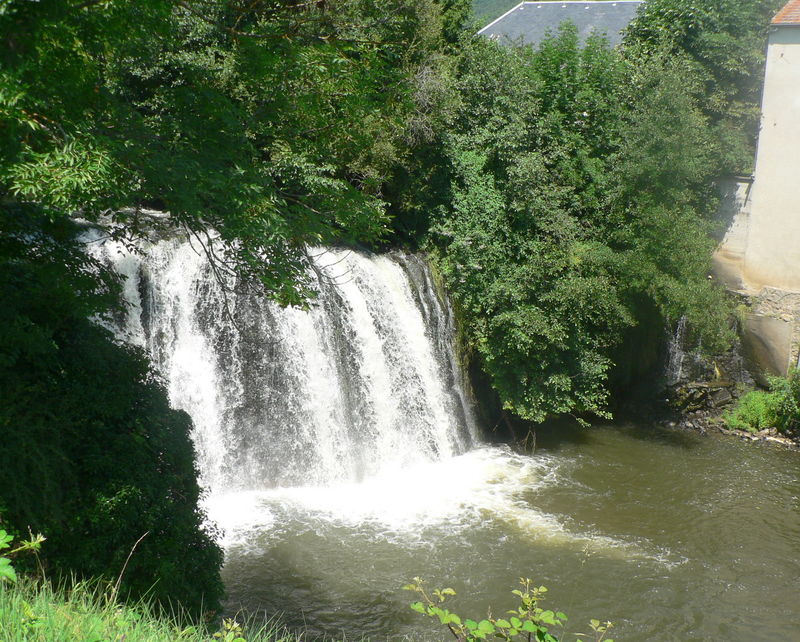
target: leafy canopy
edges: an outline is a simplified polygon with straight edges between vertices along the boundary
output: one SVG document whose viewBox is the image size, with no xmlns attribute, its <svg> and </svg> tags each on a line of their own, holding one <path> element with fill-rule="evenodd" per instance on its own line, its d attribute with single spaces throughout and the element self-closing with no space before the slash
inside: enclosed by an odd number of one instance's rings
<svg viewBox="0 0 800 642">
<path fill-rule="evenodd" d="M 709 349 L 724 345 L 726 305 L 722 293 L 706 279 L 712 245 L 709 222 L 717 202 L 712 183 L 719 169 L 719 146 L 697 101 L 703 88 L 686 80 L 684 64 L 669 57 L 629 58 L 593 37 L 581 48 L 574 27 L 567 26 L 536 48 L 508 49 L 483 39 L 465 41 L 456 67 L 445 71 L 456 98 L 440 137 L 446 192 L 438 201 L 432 193 L 427 198 L 436 208 L 429 241 L 438 254 L 441 270 L 463 316 L 470 344 L 480 358 L 506 408 L 524 418 L 540 422 L 551 414 L 588 412 L 603 415 L 608 401 L 610 375 L 617 362 L 617 351 L 633 326 L 654 321 L 664 323 L 686 314 Z"/>
<path fill-rule="evenodd" d="M 98 223 L 113 221 L 112 233 L 133 239 L 145 232 L 149 223 L 141 209 L 151 207 L 170 212 L 172 223 L 199 237 L 219 266 L 264 285 L 264 291 L 284 303 L 300 304 L 308 294 L 306 244 L 379 240 L 386 234 L 388 218 L 380 187 L 405 152 L 404 124 L 412 105 L 409 80 L 429 54 L 454 38 L 467 6 L 462 1 L 394 0 L 379 5 L 365 0 L 336 0 L 320 3 L 228 0 L 122 0 L 115 2 L 70 0 L 18 1 L 5 1 L 0 12 L 0 120 L 0 187 L 6 200 L 38 205 L 51 220 L 77 215 Z"/>
</svg>

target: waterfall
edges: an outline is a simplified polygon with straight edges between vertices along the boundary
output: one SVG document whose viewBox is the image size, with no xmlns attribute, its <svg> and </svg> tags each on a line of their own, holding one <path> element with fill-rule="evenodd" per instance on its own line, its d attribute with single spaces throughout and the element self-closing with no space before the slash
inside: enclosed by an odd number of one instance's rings
<svg viewBox="0 0 800 642">
<path fill-rule="evenodd" d="M 684 362 L 686 355 L 684 347 L 687 329 L 687 321 L 684 314 L 679 320 L 673 333 L 672 333 L 668 342 L 667 353 L 667 360 L 665 372 L 667 385 L 672 386 L 678 384 L 681 380 L 684 374 Z"/>
<path fill-rule="evenodd" d="M 468 390 L 454 352 L 454 322 L 449 302 L 436 288 L 428 265 L 418 256 L 400 253 L 380 255 L 332 248 L 315 250 L 313 277 L 319 294 L 308 311 L 280 307 L 235 282 L 220 283 L 203 253 L 183 239 L 154 242 L 133 255 L 115 242 L 93 242 L 91 251 L 111 264 L 123 276 L 128 312 L 113 328 L 121 339 L 145 347 L 166 381 L 172 405 L 189 413 L 194 422 L 194 436 L 202 482 L 212 492 L 357 482 L 381 472 L 446 459 L 466 451 L 475 440 L 475 425 Z"/>
</svg>

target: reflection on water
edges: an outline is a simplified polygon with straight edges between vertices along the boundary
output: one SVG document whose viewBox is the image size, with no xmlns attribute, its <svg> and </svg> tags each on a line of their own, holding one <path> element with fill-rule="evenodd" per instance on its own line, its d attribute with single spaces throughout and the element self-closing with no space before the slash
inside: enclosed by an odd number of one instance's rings
<svg viewBox="0 0 800 642">
<path fill-rule="evenodd" d="M 411 596 L 398 589 L 413 576 L 423 576 L 432 585 L 454 586 L 458 593 L 453 610 L 482 616 L 490 604 L 496 614 L 513 604 L 512 589 L 520 576 L 529 576 L 550 587 L 549 603 L 569 613 L 571 631 L 583 631 L 590 616 L 614 620 L 617 640 L 715 640 L 800 639 L 797 592 L 800 587 L 800 457 L 794 452 L 694 434 L 632 427 L 583 429 L 560 426 L 559 431 L 538 433 L 538 452 L 528 457 L 503 448 L 479 448 L 459 457 L 384 474 L 359 484 L 251 492 L 209 498 L 209 512 L 226 530 L 227 563 L 224 572 L 231 608 L 271 614 L 282 611 L 289 624 L 308 627 L 313 632 L 352 639 L 443 640 L 441 632 L 406 608 Z"/>
</svg>

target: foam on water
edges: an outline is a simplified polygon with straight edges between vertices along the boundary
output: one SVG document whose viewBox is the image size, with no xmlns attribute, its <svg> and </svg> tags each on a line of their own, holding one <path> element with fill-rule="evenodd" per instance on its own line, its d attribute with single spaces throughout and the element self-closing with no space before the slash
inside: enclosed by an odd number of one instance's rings
<svg viewBox="0 0 800 642">
<path fill-rule="evenodd" d="M 646 542 L 627 542 L 597 534 L 571 531 L 558 516 L 536 509 L 529 497 L 547 485 L 560 483 L 557 462 L 546 455 L 533 458 L 515 453 L 504 447 L 482 447 L 449 459 L 412 466 L 401 472 L 387 471 L 359 483 L 345 483 L 321 487 L 309 486 L 210 495 L 206 503 L 209 518 L 223 529 L 223 545 L 240 553 L 248 551 L 252 554 L 270 545 L 269 530 L 275 528 L 277 536 L 281 536 L 279 525 L 290 518 L 318 531 L 328 528 L 343 527 L 405 546 L 424 544 L 420 539 L 425 533 L 466 531 L 500 525 L 504 532 L 517 538 L 533 540 L 537 545 L 581 550 L 609 557 L 649 560 L 667 564 L 679 563 L 668 551 L 655 550 Z"/>
</svg>

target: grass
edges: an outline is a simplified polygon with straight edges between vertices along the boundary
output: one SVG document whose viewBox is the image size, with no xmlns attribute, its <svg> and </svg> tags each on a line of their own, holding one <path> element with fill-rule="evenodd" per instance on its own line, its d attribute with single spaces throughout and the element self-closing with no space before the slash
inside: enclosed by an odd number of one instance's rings
<svg viewBox="0 0 800 642">
<path fill-rule="evenodd" d="M 734 408 L 723 415 L 723 420 L 728 428 L 754 433 L 766 428 L 776 427 L 780 420 L 780 412 L 781 400 L 775 391 L 752 390 L 742 397 Z"/>
<path fill-rule="evenodd" d="M 21 578 L 16 584 L 0 582 L 0 639 L 4 642 L 237 642 L 301 642 L 301 638 L 286 631 L 276 623 L 251 627 L 241 626 L 232 620 L 226 620 L 218 627 L 211 629 L 201 624 L 191 623 L 180 615 L 171 617 L 161 614 L 146 602 L 129 605 L 120 605 L 109 598 L 109 593 L 96 583 L 77 583 L 68 590 L 55 588 L 50 583 Z"/>
</svg>

